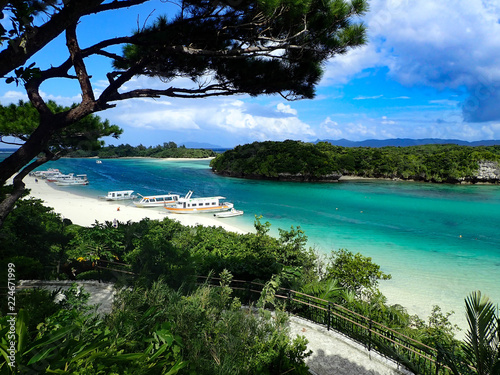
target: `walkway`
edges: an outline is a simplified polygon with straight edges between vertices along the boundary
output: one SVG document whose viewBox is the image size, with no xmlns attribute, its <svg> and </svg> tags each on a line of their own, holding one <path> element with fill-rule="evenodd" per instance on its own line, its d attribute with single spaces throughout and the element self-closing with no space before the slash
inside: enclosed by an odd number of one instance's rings
<svg viewBox="0 0 500 375">
<path fill-rule="evenodd" d="M 370 352 L 361 345 L 338 333 L 333 331 L 329 331 L 324 327 L 298 317 L 290 317 L 291 338 L 297 335 L 303 335 L 309 342 L 308 347 L 313 353 L 306 361 L 311 373 L 315 375 L 392 375 L 401 374 L 408 375 L 413 373 L 400 368 L 396 363 L 392 362 L 372 351 Z"/>
<path fill-rule="evenodd" d="M 394 362 L 390 361 L 374 352 L 370 352 L 362 346 L 346 337 L 333 331 L 329 331 L 324 327 L 298 317 L 290 316 L 291 337 L 298 335 L 305 336 L 309 342 L 308 347 L 313 353 L 306 361 L 312 375 L 410 375 L 413 373 L 400 369 Z M 98 312 L 103 313 L 111 311 L 114 294 L 114 288 L 113 284 L 94 281 L 80 281 L 76 283 L 84 287 L 86 292 L 90 293 L 89 303 L 99 305 Z M 28 287 L 32 286 L 41 287 L 53 290 L 61 288 L 67 289 L 74 281 L 30 281 L 26 280 L 18 282 L 20 287 Z"/>
</svg>

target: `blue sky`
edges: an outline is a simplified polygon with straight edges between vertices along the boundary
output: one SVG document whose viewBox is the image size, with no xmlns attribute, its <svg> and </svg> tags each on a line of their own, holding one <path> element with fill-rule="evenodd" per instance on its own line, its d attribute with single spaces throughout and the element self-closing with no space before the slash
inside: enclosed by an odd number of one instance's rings
<svg viewBox="0 0 500 375">
<path fill-rule="evenodd" d="M 137 99 L 121 102 L 116 108 L 97 114 L 124 129 L 124 133 L 118 141 L 110 140 L 112 144 L 155 145 L 170 141 L 180 144 L 187 142 L 200 142 L 229 147 L 254 141 L 296 139 L 307 141 L 345 138 L 351 140 L 399 138 L 450 138 L 470 141 L 486 139 L 500 139 L 500 0 L 370 0 L 370 12 L 362 19 L 368 27 L 368 45 L 328 61 L 315 99 L 289 102 L 278 96 L 249 97 L 244 95 L 209 99 Z M 103 38 L 125 35 L 136 26 L 163 13 L 171 6 L 159 0 L 122 11 L 84 18 L 78 29 L 82 48 Z M 79 101 L 78 87 L 72 82 L 55 81 L 41 87 L 46 99 L 52 99 L 64 105 Z M 42 69 L 57 64 L 66 58 L 63 38 L 59 38 L 33 59 Z M 101 90 L 110 65 L 108 60 L 102 58 L 88 63 L 95 92 Z M 23 88 L 1 82 L 0 87 L 0 103 L 4 105 L 26 98 Z M 127 87 L 164 87 L 163 83 L 140 77 L 129 83 Z"/>
</svg>

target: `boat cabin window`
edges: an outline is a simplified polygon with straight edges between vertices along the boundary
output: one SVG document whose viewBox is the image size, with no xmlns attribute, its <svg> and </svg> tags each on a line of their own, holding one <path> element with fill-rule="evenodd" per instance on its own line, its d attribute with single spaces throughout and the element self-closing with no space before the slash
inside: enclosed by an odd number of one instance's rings
<svg viewBox="0 0 500 375">
<path fill-rule="evenodd" d="M 193 207 L 197 206 L 197 204 L 193 203 L 192 205 Z"/>
<path fill-rule="evenodd" d="M 156 198 L 156 201 L 159 202 L 164 201 L 164 200 L 161 196 L 160 198 Z"/>
<path fill-rule="evenodd" d="M 207 206 L 209 206 L 211 204 L 207 202 L 207 203 L 204 204 Z"/>
</svg>

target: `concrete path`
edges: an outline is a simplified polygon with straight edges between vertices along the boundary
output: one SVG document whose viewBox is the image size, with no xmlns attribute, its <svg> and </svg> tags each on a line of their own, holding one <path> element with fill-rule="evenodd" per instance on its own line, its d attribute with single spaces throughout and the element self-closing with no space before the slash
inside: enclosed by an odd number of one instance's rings
<svg viewBox="0 0 500 375">
<path fill-rule="evenodd" d="M 370 352 L 362 346 L 346 337 L 333 331 L 329 331 L 324 327 L 298 317 L 290 316 L 291 337 L 304 336 L 309 342 L 308 347 L 313 353 L 306 361 L 312 375 L 411 375 L 412 373 L 399 368 L 399 366 L 374 352 Z M 77 284 L 84 287 L 85 291 L 90 293 L 89 304 L 98 304 L 98 313 L 107 313 L 111 311 L 113 299 L 115 294 L 114 285 L 110 283 L 99 283 L 95 281 L 78 281 Z M 52 290 L 69 288 L 74 281 L 27 281 L 20 281 L 18 287 L 42 287 Z"/>
<path fill-rule="evenodd" d="M 392 375 L 401 374 L 408 375 L 413 373 L 400 368 L 397 364 L 383 357 L 372 351 L 370 352 L 362 346 L 346 337 L 333 331 L 329 331 L 324 327 L 298 317 L 290 317 L 291 338 L 297 335 L 304 336 L 309 342 L 308 347 L 313 353 L 306 361 L 311 373 L 315 375 Z"/>
</svg>

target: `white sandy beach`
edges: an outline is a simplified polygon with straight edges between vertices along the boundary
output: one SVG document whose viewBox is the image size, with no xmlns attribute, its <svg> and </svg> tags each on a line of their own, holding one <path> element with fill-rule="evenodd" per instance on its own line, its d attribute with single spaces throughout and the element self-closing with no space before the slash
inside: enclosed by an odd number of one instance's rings
<svg viewBox="0 0 500 375">
<path fill-rule="evenodd" d="M 24 180 L 27 188 L 31 190 L 30 196 L 44 201 L 46 206 L 53 208 L 55 212 L 59 214 L 63 217 L 69 219 L 75 224 L 83 226 L 90 226 L 97 221 L 103 223 L 107 221 L 111 222 L 115 219 L 119 222 L 125 223 L 129 221 L 137 222 L 145 218 L 156 220 L 162 220 L 167 216 L 187 226 L 194 226 L 198 225 L 209 226 L 220 226 L 229 231 L 240 233 L 245 233 L 248 231 L 226 224 L 223 219 L 218 219 L 209 214 L 172 214 L 161 208 L 138 208 L 133 205 L 131 201 L 110 201 L 102 200 L 97 198 L 87 197 L 71 193 L 71 187 L 64 189 L 55 189 L 52 184 L 40 178 L 37 183 L 33 177 L 26 177 Z"/>
</svg>

